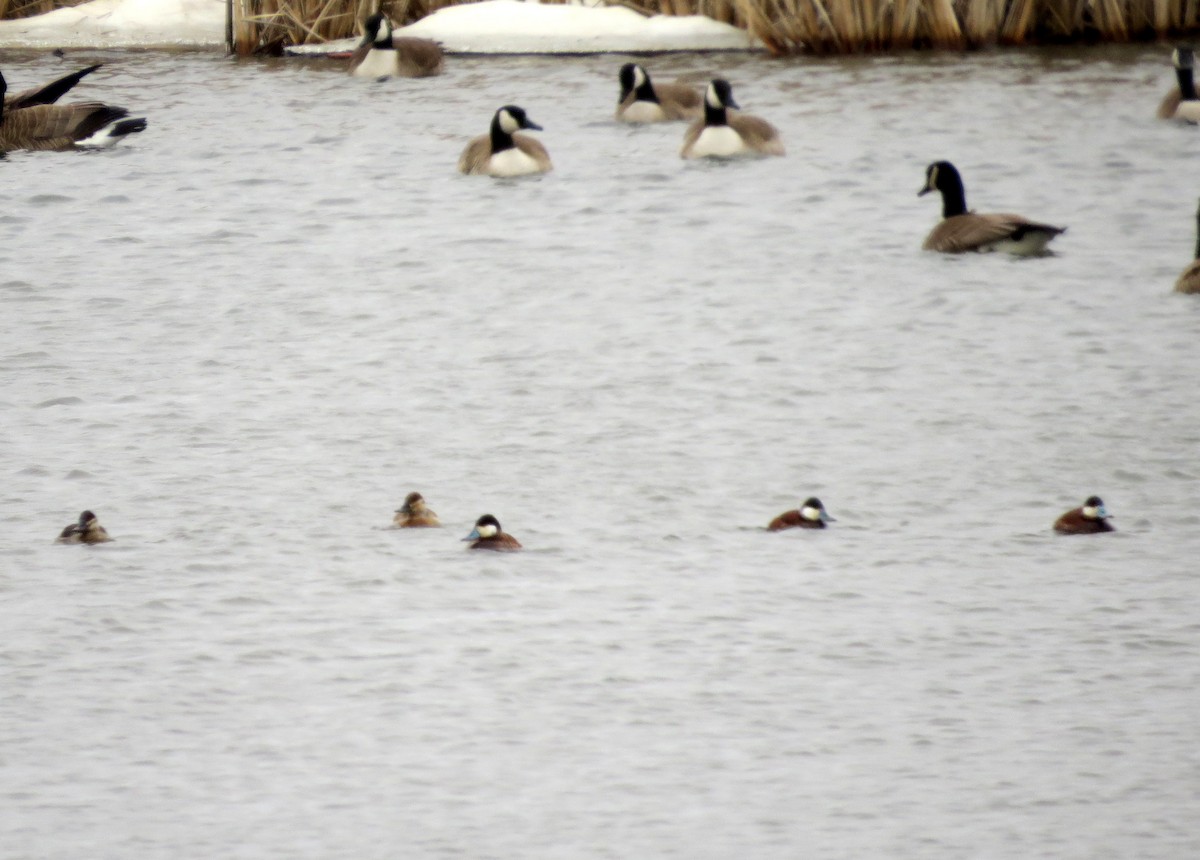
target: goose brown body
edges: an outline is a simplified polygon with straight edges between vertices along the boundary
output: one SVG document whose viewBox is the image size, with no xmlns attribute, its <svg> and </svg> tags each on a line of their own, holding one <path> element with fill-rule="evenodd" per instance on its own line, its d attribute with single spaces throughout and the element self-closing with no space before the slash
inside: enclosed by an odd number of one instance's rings
<svg viewBox="0 0 1200 860">
<path fill-rule="evenodd" d="M 1186 266 L 1176 281 L 1174 288 L 1176 292 L 1192 294 L 1200 293 L 1200 209 L 1197 213 L 1197 241 L 1195 255 L 1196 259 Z"/>
<path fill-rule="evenodd" d="M 1066 229 L 1030 220 L 1020 215 L 1004 213 L 979 214 L 967 210 L 961 177 L 952 163 L 941 161 L 929 165 L 926 172 L 926 184 L 918 193 L 923 195 L 932 191 L 939 191 L 943 200 L 943 219 L 929 233 L 922 246 L 924 250 L 950 253 L 1003 251 L 1019 255 L 1031 255 L 1043 253 L 1048 243 Z"/>
<path fill-rule="evenodd" d="M 692 124 L 686 132 L 680 154 L 685 159 L 708 157 L 730 157 L 751 155 L 784 156 L 786 151 L 777 129 L 763 118 L 742 113 L 730 113 L 728 109 L 739 107 L 733 99 L 729 82 L 716 78 L 710 84 L 704 96 L 704 118 Z"/>
<path fill-rule="evenodd" d="M 427 39 L 393 35 L 392 27 L 387 18 L 377 13 L 369 17 L 364 25 L 364 37 L 351 56 L 349 68 L 350 74 L 361 77 L 379 78 L 386 77 L 426 77 L 441 74 L 444 68 L 444 52 L 437 42 Z"/>
<path fill-rule="evenodd" d="M 527 135 L 516 133 L 518 128 L 540 130 L 540 126 L 532 122 L 520 107 L 508 105 L 499 109 L 494 116 L 489 133 L 472 139 L 461 153 L 457 168 L 461 173 L 502 177 L 515 176 L 547 172 L 553 169 L 549 154 L 541 142 Z"/>
<path fill-rule="evenodd" d="M 619 121 L 634 123 L 645 123 L 696 119 L 703 114 L 703 100 L 700 92 L 693 87 L 680 83 L 653 83 L 643 66 L 627 62 L 619 72 L 621 92 L 615 117 Z"/>
<path fill-rule="evenodd" d="M 109 145 L 125 135 L 145 130 L 146 122 L 143 118 L 127 119 L 128 111 L 124 108 L 106 105 L 99 102 L 86 102 L 64 105 L 38 105 L 10 110 L 0 106 L 0 152 L 17 150 L 58 151 L 93 145 Z M 0 94 L 7 95 L 7 83 L 0 73 Z M 90 143 L 94 136 L 101 138 Z"/>
</svg>

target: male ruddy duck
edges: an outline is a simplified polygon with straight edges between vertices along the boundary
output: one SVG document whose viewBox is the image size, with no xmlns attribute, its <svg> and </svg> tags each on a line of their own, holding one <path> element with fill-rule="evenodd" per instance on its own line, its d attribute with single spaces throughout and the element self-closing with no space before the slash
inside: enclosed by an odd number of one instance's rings
<svg viewBox="0 0 1200 860">
<path fill-rule="evenodd" d="M 78 521 L 65 527 L 57 539 L 55 543 L 74 544 L 82 543 L 89 544 L 107 542 L 112 540 L 105 529 L 100 524 L 95 514 L 89 510 L 85 510 L 80 515 Z"/>
<path fill-rule="evenodd" d="M 469 550 L 517 551 L 522 548 L 520 543 L 512 536 L 503 532 L 499 521 L 493 516 L 489 514 L 480 517 L 476 522 L 473 531 L 462 541 L 472 541 Z"/>
<path fill-rule="evenodd" d="M 440 522 L 435 512 L 428 508 L 421 494 L 417 492 L 411 492 L 406 498 L 402 507 L 395 511 L 394 524 L 398 528 L 439 527 Z"/>
<path fill-rule="evenodd" d="M 836 519 L 828 515 L 821 501 L 815 497 L 809 497 L 799 509 L 788 511 L 778 516 L 769 523 L 768 531 L 777 531 L 791 528 L 826 529 L 826 523 L 836 521 Z"/>
<path fill-rule="evenodd" d="M 1091 534 L 1115 531 L 1114 527 L 1107 521 L 1111 516 L 1107 511 L 1102 500 L 1097 496 L 1092 496 L 1087 499 L 1081 507 L 1069 511 L 1060 516 L 1054 524 L 1054 530 L 1061 534 L 1073 535 L 1078 534 Z"/>
</svg>

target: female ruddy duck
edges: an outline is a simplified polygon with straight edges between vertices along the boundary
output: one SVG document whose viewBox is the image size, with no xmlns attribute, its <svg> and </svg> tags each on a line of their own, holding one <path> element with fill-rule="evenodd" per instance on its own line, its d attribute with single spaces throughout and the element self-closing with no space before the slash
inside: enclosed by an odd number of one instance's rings
<svg viewBox="0 0 1200 860">
<path fill-rule="evenodd" d="M 1107 521 L 1111 516 L 1107 511 L 1102 500 L 1097 496 L 1092 496 L 1087 499 L 1081 507 L 1069 511 L 1060 516 L 1054 524 L 1054 530 L 1061 534 L 1073 535 L 1080 534 L 1091 534 L 1115 531 L 1114 527 Z"/>
<path fill-rule="evenodd" d="M 417 492 L 411 492 L 406 498 L 403 506 L 395 511 L 394 522 L 396 528 L 440 527 L 440 522 L 435 512 L 428 508 L 421 494 Z"/>
<path fill-rule="evenodd" d="M 828 515 L 821 501 L 814 497 L 809 497 L 799 509 L 788 511 L 774 518 L 768 526 L 768 531 L 777 531 L 791 528 L 824 529 L 827 522 L 833 522 L 837 520 Z"/>
<path fill-rule="evenodd" d="M 512 536 L 503 532 L 500 524 L 494 516 L 488 514 L 480 517 L 476 522 L 473 531 L 462 541 L 473 541 L 468 549 L 475 550 L 480 549 L 498 551 L 516 551 L 522 548 L 520 543 Z"/>
<path fill-rule="evenodd" d="M 65 527 L 55 543 L 74 544 L 82 543 L 89 544 L 107 542 L 112 540 L 105 529 L 100 524 L 95 514 L 89 510 L 85 510 L 80 515 L 78 521 Z"/>
</svg>

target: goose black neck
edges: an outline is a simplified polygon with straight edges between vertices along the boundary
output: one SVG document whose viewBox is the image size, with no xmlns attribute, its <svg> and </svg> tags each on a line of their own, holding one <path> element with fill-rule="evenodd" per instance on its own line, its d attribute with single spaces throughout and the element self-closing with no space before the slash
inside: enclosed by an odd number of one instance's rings
<svg viewBox="0 0 1200 860">
<path fill-rule="evenodd" d="M 493 119 L 490 131 L 491 144 L 493 153 L 497 153 L 515 147 L 512 135 L 504 130 L 501 126 L 500 116 L 496 115 Z"/>
<path fill-rule="evenodd" d="M 635 100 L 656 103 L 660 101 L 656 93 L 648 76 L 646 76 L 641 84 L 635 91 Z"/>
<path fill-rule="evenodd" d="M 0 122 L 3 122 L 4 114 L 4 101 L 7 90 L 7 83 L 2 73 L 0 73 Z"/>
<path fill-rule="evenodd" d="M 727 111 L 724 105 L 715 106 L 710 103 L 708 99 L 705 99 L 705 126 L 718 126 L 727 125 Z"/>
<path fill-rule="evenodd" d="M 1193 69 L 1189 67 L 1176 68 L 1177 79 L 1180 90 L 1181 100 L 1186 101 L 1193 101 L 1199 98 L 1196 91 L 1194 80 Z"/>
<path fill-rule="evenodd" d="M 943 219 L 968 213 L 965 199 L 965 191 L 960 177 L 955 172 L 943 172 L 939 175 L 937 184 L 943 200 Z"/>
<path fill-rule="evenodd" d="M 1196 247 L 1195 258 L 1200 261 L 1200 211 L 1198 211 L 1197 218 L 1197 245 Z"/>
</svg>

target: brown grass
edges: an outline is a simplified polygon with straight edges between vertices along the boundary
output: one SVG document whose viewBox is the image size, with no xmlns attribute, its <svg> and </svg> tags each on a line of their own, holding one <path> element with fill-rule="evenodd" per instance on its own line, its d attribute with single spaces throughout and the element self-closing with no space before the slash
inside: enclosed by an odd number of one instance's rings
<svg viewBox="0 0 1200 860">
<path fill-rule="evenodd" d="M 689 15 L 700 14 L 749 30 L 773 53 L 840 53 L 922 48 L 962 49 L 989 45 L 1088 40 L 1125 41 L 1200 35 L 1200 0 L 610 0 L 649 14 Z M 238 53 L 273 52 L 288 44 L 316 43 L 358 34 L 360 21 L 373 11 L 380 0 L 230 0 L 233 5 L 233 40 Z M 408 23 L 462 0 L 382 0 L 383 9 L 397 24 Z M 0 18 L 26 17 L 84 1 L 79 0 L 0 0 Z"/>
</svg>

